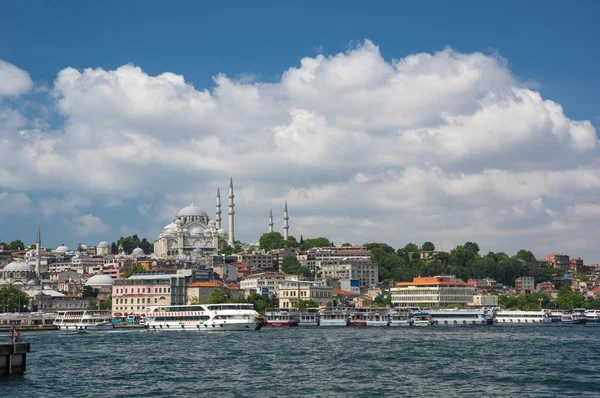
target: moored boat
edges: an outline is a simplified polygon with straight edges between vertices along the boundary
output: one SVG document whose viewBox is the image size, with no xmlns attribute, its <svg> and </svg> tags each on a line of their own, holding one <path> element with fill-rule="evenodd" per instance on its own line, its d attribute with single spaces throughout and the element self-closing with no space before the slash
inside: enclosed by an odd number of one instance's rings
<svg viewBox="0 0 600 398">
<path fill-rule="evenodd" d="M 348 319 L 348 315 L 346 310 L 342 309 L 331 308 L 327 308 L 320 312 L 320 319 L 319 326 L 323 326 L 327 327 L 332 326 L 347 326 Z"/>
<path fill-rule="evenodd" d="M 90 331 L 101 330 L 113 330 L 112 316 L 110 310 L 99 310 L 83 311 L 62 311 L 58 312 L 53 324 L 60 330 L 86 330 Z"/>
<path fill-rule="evenodd" d="M 319 312 L 317 308 L 309 308 L 299 314 L 299 326 L 319 326 L 320 320 L 320 316 Z"/>
<path fill-rule="evenodd" d="M 508 325 L 531 324 L 539 324 L 550 323 L 552 322 L 552 318 L 549 312 L 545 310 L 537 311 L 502 310 L 501 311 L 497 311 L 494 317 L 494 324 L 499 325 Z"/>
<path fill-rule="evenodd" d="M 551 317 L 551 322 L 561 322 L 562 315 L 565 314 L 569 313 L 569 311 L 565 310 L 550 310 L 549 313 L 550 319 Z"/>
<path fill-rule="evenodd" d="M 412 325 L 415 326 L 420 327 L 429 326 L 433 325 L 433 322 L 430 316 L 427 312 L 415 312 L 411 314 L 413 319 L 412 321 Z"/>
<path fill-rule="evenodd" d="M 579 309 L 574 309 L 568 313 L 564 313 L 561 318 L 561 322 L 565 324 L 583 324 L 587 323 L 586 312 L 585 314 L 585 309 L 581 308 L 577 308 Z"/>
<path fill-rule="evenodd" d="M 366 312 L 360 311 L 351 311 L 349 314 L 348 321 L 347 325 L 352 327 L 361 326 L 359 327 L 367 326 Z"/>
<path fill-rule="evenodd" d="M 388 311 L 384 310 L 372 310 L 365 313 L 366 325 L 370 327 L 376 326 L 389 326 L 390 324 L 389 316 Z"/>
<path fill-rule="evenodd" d="M 464 310 L 460 309 L 436 310 L 431 310 L 428 312 L 433 323 L 437 325 L 458 325 L 462 326 L 471 325 L 491 325 L 493 322 L 493 315 L 491 311 L 482 307 L 481 309 L 468 309 Z"/>
<path fill-rule="evenodd" d="M 298 326 L 300 318 L 298 312 L 294 309 L 283 308 L 279 309 L 268 309 L 265 311 L 266 323 L 265 327 L 285 327 Z"/>
<path fill-rule="evenodd" d="M 585 312 L 586 318 L 588 323 L 600 323 L 600 310 L 586 310 Z"/>
<path fill-rule="evenodd" d="M 389 326 L 393 327 L 406 326 L 412 326 L 413 322 L 413 318 L 411 313 L 407 310 L 403 310 L 397 309 L 399 310 L 394 310 L 389 313 Z"/>
<path fill-rule="evenodd" d="M 146 316 L 145 323 L 146 328 L 156 330 L 188 330 L 221 331 L 237 331 L 260 330 L 265 322 L 251 304 L 228 303 L 226 304 L 182 305 L 158 307 L 153 307 Z"/>
</svg>

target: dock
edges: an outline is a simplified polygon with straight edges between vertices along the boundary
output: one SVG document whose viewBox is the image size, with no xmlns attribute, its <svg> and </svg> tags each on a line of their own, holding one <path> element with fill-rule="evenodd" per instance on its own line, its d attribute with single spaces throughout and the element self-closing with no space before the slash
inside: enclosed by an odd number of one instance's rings
<svg viewBox="0 0 600 398">
<path fill-rule="evenodd" d="M 30 343 L 0 343 L 0 376 L 22 375 L 26 370 L 26 355 L 30 350 Z"/>
</svg>

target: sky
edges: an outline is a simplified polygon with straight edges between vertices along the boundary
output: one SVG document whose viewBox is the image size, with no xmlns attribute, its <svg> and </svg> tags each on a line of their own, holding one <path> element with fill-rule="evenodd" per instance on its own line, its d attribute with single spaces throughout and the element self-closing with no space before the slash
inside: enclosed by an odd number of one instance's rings
<svg viewBox="0 0 600 398">
<path fill-rule="evenodd" d="M 308 237 L 327 236 L 335 243 L 386 242 L 395 247 L 431 241 L 443 251 L 470 240 L 479 243 L 482 252 L 532 250 L 539 259 L 554 251 L 585 259 L 586 263 L 600 262 L 597 227 L 600 216 L 600 168 L 597 127 L 600 123 L 599 28 L 600 3 L 592 1 L 422 2 L 244 2 L 144 2 L 6 1 L 0 2 L 0 240 L 33 243 L 40 224 L 44 246 L 95 244 L 136 233 L 153 241 L 179 210 L 193 202 L 213 216 L 217 186 L 224 192 L 233 176 L 236 199 L 236 240 L 255 243 L 267 229 L 269 209 L 273 208 L 276 230 L 282 231 L 284 201 L 289 203 L 290 235 Z"/>
</svg>

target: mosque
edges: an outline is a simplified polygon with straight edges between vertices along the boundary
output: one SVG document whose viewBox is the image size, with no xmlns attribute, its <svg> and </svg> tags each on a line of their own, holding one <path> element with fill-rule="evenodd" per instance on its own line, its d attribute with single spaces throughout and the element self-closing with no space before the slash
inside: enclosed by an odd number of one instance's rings
<svg viewBox="0 0 600 398">
<path fill-rule="evenodd" d="M 159 257 L 217 252 L 226 244 L 233 247 L 235 243 L 234 234 L 234 203 L 233 182 L 230 178 L 229 195 L 229 233 L 221 227 L 222 217 L 220 192 L 217 188 L 216 209 L 216 220 L 210 220 L 206 212 L 193 204 L 180 210 L 173 222 L 164 227 L 154 245 L 154 253 Z"/>
</svg>

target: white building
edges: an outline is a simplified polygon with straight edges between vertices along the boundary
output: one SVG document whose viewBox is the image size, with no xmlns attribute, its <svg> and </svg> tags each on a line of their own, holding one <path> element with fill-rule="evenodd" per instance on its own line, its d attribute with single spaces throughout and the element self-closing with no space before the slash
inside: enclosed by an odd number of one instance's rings
<svg viewBox="0 0 600 398">
<path fill-rule="evenodd" d="M 498 296 L 494 295 L 482 295 L 478 294 L 473 296 L 473 300 L 470 306 L 479 307 L 497 307 L 498 305 Z"/>
<path fill-rule="evenodd" d="M 320 261 L 316 269 L 321 271 L 321 277 L 324 279 L 343 279 L 358 280 L 361 287 L 373 287 L 377 285 L 378 281 L 378 265 L 374 263 L 369 259 L 359 258 L 346 258 L 348 259 L 326 260 Z"/>
<path fill-rule="evenodd" d="M 287 281 L 280 284 L 278 288 L 279 308 L 292 308 L 301 300 L 312 300 L 321 305 L 331 305 L 333 298 L 333 288 L 318 283 L 305 281 Z"/>
<path fill-rule="evenodd" d="M 415 307 L 442 308 L 454 305 L 465 305 L 469 304 L 473 301 L 474 289 L 467 286 L 466 282 L 458 281 L 453 277 L 449 276 L 436 276 L 434 277 L 418 277 L 413 279 L 413 282 L 403 282 L 397 283 L 397 287 L 390 289 L 392 300 L 392 305 L 400 307 Z"/>
<path fill-rule="evenodd" d="M 273 272 L 266 272 L 264 273 L 255 274 L 247 277 L 240 281 L 240 290 L 243 290 L 245 292 L 245 296 L 247 297 L 257 292 L 258 289 L 268 288 L 268 295 L 276 294 L 280 283 L 286 279 L 283 273 Z"/>
</svg>

